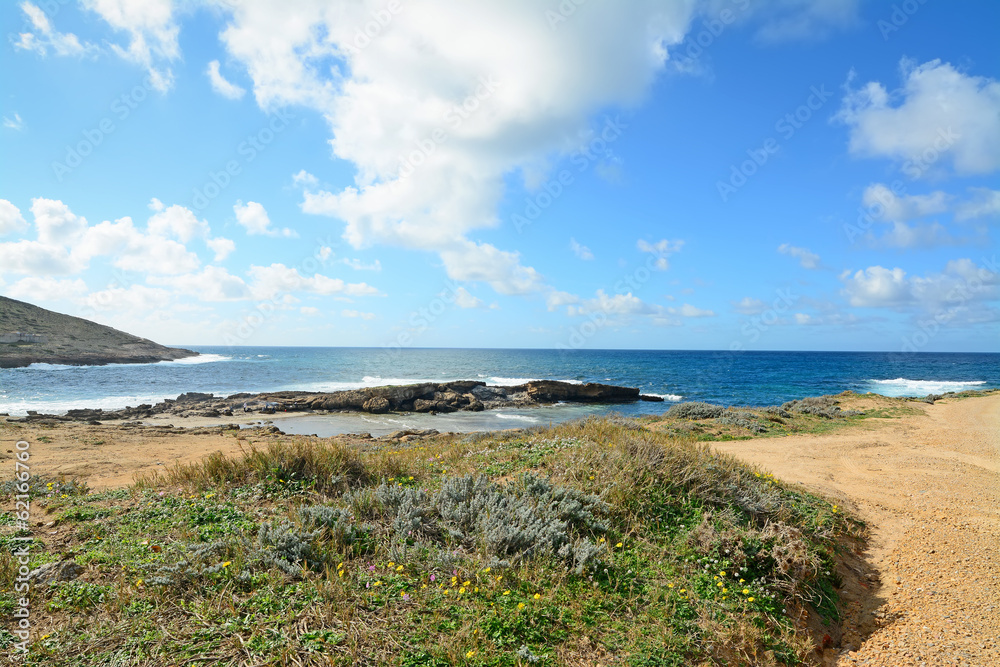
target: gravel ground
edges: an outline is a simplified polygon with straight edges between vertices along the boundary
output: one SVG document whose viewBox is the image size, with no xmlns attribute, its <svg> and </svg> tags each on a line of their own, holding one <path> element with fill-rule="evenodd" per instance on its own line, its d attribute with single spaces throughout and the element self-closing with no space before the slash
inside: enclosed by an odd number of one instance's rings
<svg viewBox="0 0 1000 667">
<path fill-rule="evenodd" d="M 847 616 L 850 620 L 841 645 L 823 655 L 823 663 L 842 666 L 873 665 L 892 667 L 961 665 L 988 667 L 1000 665 L 1000 398 L 997 394 L 984 397 L 943 401 L 933 405 L 910 403 L 925 415 L 891 420 L 871 420 L 862 431 L 852 430 L 831 434 L 717 444 L 719 448 L 770 469 L 779 477 L 836 498 L 865 519 L 872 529 L 871 549 L 863 556 L 880 574 L 867 593 L 852 600 Z"/>
</svg>

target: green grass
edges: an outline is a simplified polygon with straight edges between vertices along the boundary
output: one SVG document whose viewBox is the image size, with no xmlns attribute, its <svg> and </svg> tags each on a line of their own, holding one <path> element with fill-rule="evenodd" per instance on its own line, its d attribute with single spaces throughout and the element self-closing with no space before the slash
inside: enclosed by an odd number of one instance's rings
<svg viewBox="0 0 1000 667">
<path fill-rule="evenodd" d="M 696 443 L 609 420 L 591 419 L 552 428 L 486 436 L 442 437 L 392 451 L 360 451 L 337 442 L 287 441 L 228 459 L 216 455 L 144 480 L 132 489 L 99 494 L 49 495 L 38 501 L 59 517 L 65 546 L 88 571 L 81 579 L 34 590 L 35 634 L 25 665 L 480 665 L 501 666 L 615 663 L 629 665 L 810 664 L 816 640 L 792 620 L 804 613 L 838 623 L 836 562 L 841 549 L 860 546 L 865 529 L 827 502 Z M 9 574 L 14 563 L 8 551 L 0 552 L 0 574 Z M 472 489 L 456 504 L 445 503 L 457 489 Z M 480 474 L 492 479 L 462 486 Z M 508 518 L 491 524 L 485 514 Z M 579 564 L 570 553 L 587 554 Z"/>
</svg>

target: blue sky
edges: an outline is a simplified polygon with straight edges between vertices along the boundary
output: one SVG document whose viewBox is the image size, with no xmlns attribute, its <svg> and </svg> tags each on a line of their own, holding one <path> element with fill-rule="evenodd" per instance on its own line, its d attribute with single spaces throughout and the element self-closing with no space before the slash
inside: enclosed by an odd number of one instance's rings
<svg viewBox="0 0 1000 667">
<path fill-rule="evenodd" d="M 0 294 L 85 317 L 169 344 L 981 351 L 1000 351 L 1000 278 L 996 238 L 1000 207 L 1000 49 L 995 38 L 998 3 L 703 0 L 699 2 L 483 0 L 459 13 L 445 0 L 302 1 L 289 3 L 242 0 L 41 0 L 0 5 L 5 38 L 0 75 Z"/>
</svg>

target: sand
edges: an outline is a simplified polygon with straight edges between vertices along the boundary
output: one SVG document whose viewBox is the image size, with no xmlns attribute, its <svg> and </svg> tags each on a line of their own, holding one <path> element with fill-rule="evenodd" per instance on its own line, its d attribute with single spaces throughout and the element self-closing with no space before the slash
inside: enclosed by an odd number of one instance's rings
<svg viewBox="0 0 1000 667">
<path fill-rule="evenodd" d="M 1000 665 L 1000 393 L 981 397 L 906 404 L 918 414 L 892 419 L 867 419 L 859 426 L 821 435 L 806 435 L 714 443 L 713 447 L 763 467 L 784 480 L 830 497 L 868 523 L 873 538 L 864 559 L 879 573 L 861 595 L 851 595 L 841 653 L 829 664 L 903 666 L 916 665 Z M 0 474 L 4 480 L 12 476 L 14 443 L 21 438 L 30 442 L 32 473 L 83 477 L 94 490 L 127 486 L 139 475 L 192 461 L 214 450 L 234 455 L 251 441 L 262 443 L 279 436 L 259 432 L 221 433 L 216 429 L 172 432 L 164 428 L 123 429 L 113 425 L 60 424 L 55 426 L 0 423 L 0 454 L 11 473 Z M 174 426 L 202 426 L 173 418 Z"/>
<path fill-rule="evenodd" d="M 872 582 L 872 595 L 855 603 L 849 617 L 853 632 L 845 633 L 844 643 L 857 649 L 842 652 L 837 665 L 883 665 L 897 667 L 916 665 L 1000 665 L 1000 393 L 983 397 L 941 401 L 935 404 L 908 403 L 923 414 L 868 423 L 864 430 L 848 430 L 832 434 L 718 443 L 714 447 L 766 468 L 780 478 L 842 501 L 842 505 L 869 523 L 873 538 L 866 559 L 878 572 L 880 583 Z"/>
</svg>

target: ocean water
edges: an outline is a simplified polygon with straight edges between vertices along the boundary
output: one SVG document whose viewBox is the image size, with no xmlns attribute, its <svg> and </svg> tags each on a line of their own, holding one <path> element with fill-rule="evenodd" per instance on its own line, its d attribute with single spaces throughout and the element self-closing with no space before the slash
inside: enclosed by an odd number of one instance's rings
<svg viewBox="0 0 1000 667">
<path fill-rule="evenodd" d="M 339 432 L 369 431 L 375 434 L 411 427 L 458 431 L 487 430 L 544 424 L 612 410 L 627 415 L 662 412 L 676 401 L 704 401 L 728 405 L 768 406 L 797 398 L 849 390 L 895 396 L 920 396 L 931 393 L 1000 387 L 1000 354 L 962 353 L 728 352 L 703 351 L 424 349 L 247 347 L 193 347 L 203 356 L 174 362 L 86 367 L 35 364 L 25 369 L 0 369 L 0 413 L 23 415 L 29 410 L 56 414 L 78 407 L 113 409 L 160 401 L 190 391 L 224 394 L 281 390 L 334 391 L 368 386 L 468 379 L 512 386 L 533 378 L 637 386 L 644 393 L 663 396 L 665 403 L 640 403 L 612 406 L 560 405 L 535 409 L 443 415 L 343 415 L 300 417 L 282 421 L 284 431 L 327 435 Z"/>
</svg>

